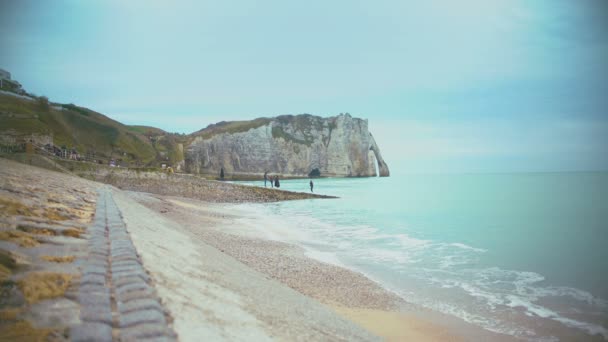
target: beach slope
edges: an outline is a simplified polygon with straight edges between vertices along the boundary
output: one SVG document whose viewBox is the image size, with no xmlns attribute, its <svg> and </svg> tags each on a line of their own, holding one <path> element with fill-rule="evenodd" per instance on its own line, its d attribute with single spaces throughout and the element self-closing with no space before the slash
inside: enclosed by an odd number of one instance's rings
<svg viewBox="0 0 608 342">
<path fill-rule="evenodd" d="M 120 191 L 114 191 L 114 198 L 121 211 L 128 230 L 145 265 L 155 282 L 156 288 L 163 303 L 173 315 L 175 329 L 181 341 L 208 339 L 239 340 L 338 340 L 361 341 L 377 340 L 375 336 L 357 325 L 343 318 L 325 306 L 250 268 L 226 254 L 208 245 L 190 234 L 177 224 L 164 218 L 151 210 L 135 202 Z"/>
</svg>

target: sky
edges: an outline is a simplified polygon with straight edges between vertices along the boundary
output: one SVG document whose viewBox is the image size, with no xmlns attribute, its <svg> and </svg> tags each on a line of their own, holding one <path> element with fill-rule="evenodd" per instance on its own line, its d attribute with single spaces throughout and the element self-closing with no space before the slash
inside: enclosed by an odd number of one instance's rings
<svg viewBox="0 0 608 342">
<path fill-rule="evenodd" d="M 222 120 L 245 120 L 263 116 L 307 113 L 329 117 L 344 112 L 369 120 L 369 126 L 393 174 L 436 172 L 515 172 L 608 170 L 608 2 L 583 0 L 520 1 L 516 0 L 410 1 L 143 1 L 63 1 L 0 0 L 0 68 L 6 69 L 32 93 L 48 96 L 52 101 L 86 106 L 124 123 L 155 126 L 171 132 L 190 133 Z"/>
</svg>

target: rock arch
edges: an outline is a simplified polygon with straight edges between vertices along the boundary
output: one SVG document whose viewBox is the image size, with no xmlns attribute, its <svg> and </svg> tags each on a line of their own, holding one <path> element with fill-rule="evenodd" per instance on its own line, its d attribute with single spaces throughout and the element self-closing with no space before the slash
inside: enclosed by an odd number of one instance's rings
<svg viewBox="0 0 608 342">
<path fill-rule="evenodd" d="M 388 177 L 390 176 L 390 172 L 388 166 L 382 157 L 379 149 L 373 137 L 370 132 L 370 145 L 369 149 L 373 152 L 377 162 L 379 176 L 382 177 Z"/>
</svg>

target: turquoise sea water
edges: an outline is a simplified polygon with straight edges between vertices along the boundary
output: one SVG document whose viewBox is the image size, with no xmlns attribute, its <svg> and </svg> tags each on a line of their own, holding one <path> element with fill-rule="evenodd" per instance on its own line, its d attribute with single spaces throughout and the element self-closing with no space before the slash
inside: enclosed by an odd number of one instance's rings
<svg viewBox="0 0 608 342">
<path fill-rule="evenodd" d="M 254 211 L 266 216 L 275 215 L 284 219 L 283 225 L 294 234 L 290 241 L 304 246 L 313 256 L 358 270 L 404 297 L 407 301 L 460 318 L 489 330 L 509 334 L 525 340 L 608 339 L 608 173 L 554 173 L 415 175 L 385 178 L 333 179 L 315 179 L 315 192 L 341 197 L 334 200 L 304 200 L 251 206 Z M 309 191 L 308 180 L 286 180 L 281 182 L 282 190 Z M 263 186 L 262 182 L 248 184 Z"/>
</svg>

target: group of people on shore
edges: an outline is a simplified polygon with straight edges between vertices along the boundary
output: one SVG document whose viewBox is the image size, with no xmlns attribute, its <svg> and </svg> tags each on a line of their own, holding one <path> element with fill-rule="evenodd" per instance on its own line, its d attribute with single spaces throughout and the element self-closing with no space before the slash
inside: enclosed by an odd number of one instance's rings
<svg viewBox="0 0 608 342">
<path fill-rule="evenodd" d="M 279 176 L 277 175 L 273 176 L 269 176 L 267 171 L 264 174 L 264 187 L 267 187 L 267 182 L 270 181 L 271 188 L 272 187 L 280 188 Z M 312 178 L 309 183 L 310 187 L 310 191 L 313 192 L 314 182 L 313 184 Z"/>
<path fill-rule="evenodd" d="M 267 181 L 270 181 L 271 188 L 272 187 L 280 188 L 280 184 L 279 177 L 278 175 L 273 176 L 269 176 L 267 172 L 265 172 L 264 177 L 264 184 L 265 188 L 267 185 Z"/>
</svg>

